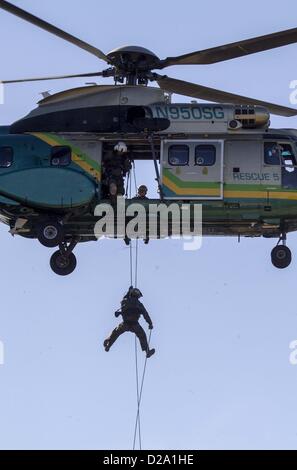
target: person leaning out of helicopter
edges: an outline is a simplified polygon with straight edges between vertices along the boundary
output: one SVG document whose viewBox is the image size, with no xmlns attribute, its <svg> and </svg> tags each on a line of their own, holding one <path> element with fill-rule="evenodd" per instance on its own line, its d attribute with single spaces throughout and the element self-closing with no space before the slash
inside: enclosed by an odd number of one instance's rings
<svg viewBox="0 0 297 470">
<path fill-rule="evenodd" d="M 109 152 L 105 155 L 103 163 L 104 175 L 104 185 L 106 189 L 107 196 L 113 201 L 111 202 L 116 202 L 116 197 L 125 194 L 124 179 L 132 167 L 131 162 L 128 156 L 128 148 L 124 142 L 119 142 L 115 145 L 114 150 Z"/>
</svg>

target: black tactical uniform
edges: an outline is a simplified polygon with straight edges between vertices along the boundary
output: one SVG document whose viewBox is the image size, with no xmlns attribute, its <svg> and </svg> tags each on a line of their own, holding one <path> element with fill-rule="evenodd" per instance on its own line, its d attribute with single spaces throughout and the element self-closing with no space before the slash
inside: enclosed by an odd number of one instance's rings
<svg viewBox="0 0 297 470">
<path fill-rule="evenodd" d="M 121 154 L 115 151 L 109 151 L 105 156 L 103 162 L 103 197 L 110 197 L 110 187 L 113 183 L 116 187 L 116 194 L 112 196 L 125 195 L 124 178 L 131 169 L 132 167 L 130 160 L 126 154 Z"/>
<path fill-rule="evenodd" d="M 149 325 L 149 329 L 153 329 L 152 321 L 147 311 L 139 299 L 142 295 L 140 291 L 137 289 L 130 288 L 127 294 L 121 303 L 121 309 L 114 313 L 116 317 L 122 314 L 123 322 L 119 326 L 114 329 L 109 338 L 104 341 L 104 347 L 107 352 L 120 335 L 129 331 L 135 333 L 139 340 L 142 350 L 146 352 L 148 358 L 156 352 L 153 348 L 150 351 L 145 332 L 139 323 L 140 316 L 142 315 Z"/>
</svg>

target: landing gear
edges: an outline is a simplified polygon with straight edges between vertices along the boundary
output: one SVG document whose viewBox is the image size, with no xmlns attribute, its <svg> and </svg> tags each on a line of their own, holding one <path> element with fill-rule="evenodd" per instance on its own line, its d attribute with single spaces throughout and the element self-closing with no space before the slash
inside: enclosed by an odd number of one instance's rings
<svg viewBox="0 0 297 470">
<path fill-rule="evenodd" d="M 62 225 L 58 221 L 54 220 L 48 220 L 40 223 L 38 227 L 37 237 L 39 241 L 42 245 L 46 247 L 51 248 L 58 246 L 63 241 L 64 237 L 64 233 Z"/>
<path fill-rule="evenodd" d="M 278 268 L 281 269 L 288 267 L 290 264 L 292 259 L 292 255 L 290 250 L 286 245 L 286 234 L 282 234 L 278 242 L 277 246 L 274 247 L 271 253 L 271 260 L 273 265 Z M 281 241 L 283 243 L 280 245 Z"/>
<path fill-rule="evenodd" d="M 72 253 L 70 253 L 67 257 L 63 255 L 62 255 L 60 251 L 56 251 L 52 256 L 50 260 L 50 265 L 55 274 L 62 276 L 66 276 L 71 274 L 75 270 L 77 263 L 76 256 Z"/>
<path fill-rule="evenodd" d="M 64 276 L 70 275 L 75 270 L 77 265 L 77 261 L 73 251 L 78 241 L 77 240 L 73 240 L 67 244 L 65 241 L 61 243 L 59 247 L 59 251 L 55 252 L 52 256 L 50 260 L 50 264 L 51 268 L 57 275 Z"/>
</svg>

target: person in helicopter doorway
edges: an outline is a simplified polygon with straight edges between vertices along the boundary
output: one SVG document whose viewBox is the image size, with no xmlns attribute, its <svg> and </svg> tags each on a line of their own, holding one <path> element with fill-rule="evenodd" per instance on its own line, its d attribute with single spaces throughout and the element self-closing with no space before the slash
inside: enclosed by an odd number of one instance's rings
<svg viewBox="0 0 297 470">
<path fill-rule="evenodd" d="M 148 192 L 148 190 L 147 186 L 143 185 L 142 185 L 138 187 L 138 191 L 136 197 L 132 199 L 137 200 L 148 200 L 147 194 Z"/>
<path fill-rule="evenodd" d="M 132 199 L 135 201 L 144 201 L 150 199 L 147 197 L 148 189 L 146 185 L 142 185 L 138 187 L 137 195 Z M 144 243 L 147 244 L 149 243 L 149 237 L 147 237 L 144 239 Z"/>
<path fill-rule="evenodd" d="M 108 197 L 115 204 L 117 196 L 122 196 L 125 194 L 124 179 L 131 169 L 132 165 L 130 160 L 128 156 L 128 148 L 124 142 L 118 142 L 115 146 L 113 150 L 106 153 L 103 160 L 103 193 L 104 197 Z"/>
<path fill-rule="evenodd" d="M 146 354 L 147 359 L 155 353 L 155 349 L 150 349 L 145 332 L 139 323 L 140 316 L 142 315 L 148 324 L 151 331 L 153 328 L 153 323 L 147 311 L 144 306 L 139 300 L 142 296 L 140 290 L 131 286 L 121 302 L 121 308 L 114 313 L 116 317 L 122 315 L 123 321 L 114 329 L 109 338 L 104 341 L 104 347 L 106 352 L 108 352 L 110 348 L 120 335 L 129 331 L 135 333 L 139 340 L 142 349 Z"/>
</svg>

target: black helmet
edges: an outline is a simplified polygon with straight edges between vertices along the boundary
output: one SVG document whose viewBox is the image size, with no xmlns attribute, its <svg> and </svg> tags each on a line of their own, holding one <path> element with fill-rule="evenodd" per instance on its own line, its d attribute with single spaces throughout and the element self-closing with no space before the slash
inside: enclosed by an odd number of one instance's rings
<svg viewBox="0 0 297 470">
<path fill-rule="evenodd" d="M 130 295 L 133 297 L 139 298 L 144 296 L 143 295 L 139 289 L 137 288 L 133 288 L 132 290 L 131 288 Z"/>
<path fill-rule="evenodd" d="M 148 190 L 148 189 L 146 185 L 141 185 L 140 187 L 139 185 L 138 192 L 146 192 L 147 194 Z"/>
</svg>

